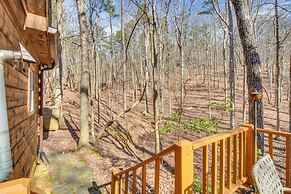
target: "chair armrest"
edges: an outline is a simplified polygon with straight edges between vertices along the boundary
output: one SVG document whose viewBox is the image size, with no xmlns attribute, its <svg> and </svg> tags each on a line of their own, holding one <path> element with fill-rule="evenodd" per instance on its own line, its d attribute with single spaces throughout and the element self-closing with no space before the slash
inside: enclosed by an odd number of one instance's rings
<svg viewBox="0 0 291 194">
<path fill-rule="evenodd" d="M 291 188 L 283 188 L 283 191 L 287 192 L 291 192 Z"/>
</svg>

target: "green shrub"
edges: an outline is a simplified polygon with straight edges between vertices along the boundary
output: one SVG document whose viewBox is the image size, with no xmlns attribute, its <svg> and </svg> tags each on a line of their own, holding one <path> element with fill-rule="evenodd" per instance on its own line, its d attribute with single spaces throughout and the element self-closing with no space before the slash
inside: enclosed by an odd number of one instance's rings
<svg viewBox="0 0 291 194">
<path fill-rule="evenodd" d="M 195 178 L 194 183 L 194 193 L 202 193 L 202 189 L 203 185 L 201 179 Z"/>
<path fill-rule="evenodd" d="M 257 149 L 257 158 L 259 159 L 263 157 L 263 154 L 261 149 Z"/>
<path fill-rule="evenodd" d="M 232 102 L 228 100 L 226 101 L 225 101 L 221 103 L 216 102 L 212 102 L 208 104 L 208 107 L 215 109 L 221 110 L 225 112 L 230 112 L 234 111 L 232 109 Z"/>
<path fill-rule="evenodd" d="M 166 119 L 169 121 L 180 122 L 182 116 L 180 115 L 182 114 L 173 114 Z"/>
<path fill-rule="evenodd" d="M 219 132 L 220 129 L 216 126 L 219 124 L 219 120 L 217 119 L 193 119 L 189 121 L 184 122 L 182 126 L 183 130 L 189 131 L 202 132 L 206 132 L 207 136 Z"/>
<path fill-rule="evenodd" d="M 197 193 L 202 194 L 202 193 L 203 189 L 202 191 L 203 185 L 203 184 L 200 178 L 195 178 L 194 183 L 194 193 Z M 210 187 L 212 186 L 208 185 L 208 193 L 211 193 L 212 188 Z"/>
<path fill-rule="evenodd" d="M 179 126 L 172 124 L 168 122 L 164 122 L 163 127 L 159 128 L 159 132 L 160 134 L 164 134 L 174 131 L 178 128 L 179 128 Z"/>
<path fill-rule="evenodd" d="M 221 130 L 216 126 L 219 124 L 219 120 L 214 118 L 215 119 L 194 119 L 183 122 L 185 123 L 179 124 L 174 124 L 169 121 L 168 120 L 163 122 L 163 127 L 159 128 L 159 130 L 160 134 L 164 134 L 180 129 L 183 131 L 200 132 L 205 132 L 207 136 L 214 134 L 215 134 Z"/>
</svg>

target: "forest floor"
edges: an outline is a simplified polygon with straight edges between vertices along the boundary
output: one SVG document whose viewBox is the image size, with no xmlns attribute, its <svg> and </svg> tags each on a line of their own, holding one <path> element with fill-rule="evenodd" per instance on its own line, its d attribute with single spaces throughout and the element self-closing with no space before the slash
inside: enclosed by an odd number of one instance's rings
<svg viewBox="0 0 291 194">
<path fill-rule="evenodd" d="M 98 186 L 102 186 L 103 191 L 109 192 L 110 187 L 108 184 L 111 180 L 111 172 L 112 168 L 123 169 L 130 167 L 139 162 L 154 155 L 155 138 L 152 127 L 152 118 L 150 114 L 143 114 L 144 110 L 143 101 L 132 110 L 125 115 L 127 119 L 121 118 L 105 131 L 99 140 L 92 144 L 92 148 L 98 154 L 83 154 L 82 158 L 88 167 L 92 172 L 92 180 L 87 180 L 89 183 L 95 181 Z M 66 126 L 62 129 L 57 131 L 49 131 L 45 136 L 44 146 L 46 152 L 53 153 L 69 154 L 73 158 L 79 155 L 77 144 L 79 137 L 80 127 L 79 112 L 80 108 L 79 99 L 79 92 L 70 90 L 64 90 L 63 112 Z M 207 88 L 202 84 L 188 88 L 188 93 L 185 100 L 185 111 L 183 112 L 182 123 L 188 120 L 197 119 L 210 118 L 208 106 L 209 102 L 207 98 Z M 162 150 L 173 144 L 177 141 L 182 139 L 193 140 L 207 136 L 207 131 L 197 131 L 173 130 L 169 132 L 161 135 Z M 174 186 L 173 168 L 161 168 L 160 180 L 161 193 L 172 193 Z M 104 125 L 109 122 L 108 92 L 101 93 L 100 116 L 100 122 L 95 127 L 97 134 Z M 275 150 L 273 155 L 277 157 L 275 161 L 280 167 L 279 171 L 281 174 L 285 172 L 284 166 L 285 162 L 284 156 L 285 150 L 281 141 L 274 141 Z M 264 111 L 265 117 L 265 128 L 269 128 L 274 129 L 276 125 L 276 115 L 275 108 L 265 102 L 265 107 Z M 211 118 L 218 118 L 219 122 L 217 126 L 222 131 L 228 129 L 229 118 L 229 114 L 221 110 L 211 110 Z M 283 102 L 281 117 L 282 129 L 288 129 L 288 103 Z M 211 102 L 215 102 L 222 103 L 224 98 L 222 89 L 211 89 Z M 154 178 L 153 165 L 149 165 L 147 171 L 147 182 L 149 186 L 146 191 L 152 193 L 154 189 L 149 185 L 153 185 Z M 242 91 L 237 91 L 237 109 L 236 117 L 242 119 Z M 122 94 L 118 93 L 118 99 L 114 107 L 115 116 L 122 112 Z M 195 158 L 195 163 L 199 167 L 194 171 L 197 173 L 201 172 L 201 152 L 200 156 Z M 169 165 L 173 164 L 173 154 L 164 159 Z M 137 100 L 132 100 L 132 95 L 128 95 L 129 106 Z M 167 103 L 169 94 L 165 93 L 165 103 Z M 98 120 L 96 116 L 97 112 L 95 104 L 95 121 Z M 237 126 L 243 123 L 238 119 Z M 164 112 L 170 113 L 169 109 L 165 109 Z M 50 174 L 53 174 L 54 170 L 50 170 Z M 170 117 L 169 113 L 165 118 Z M 138 176 L 140 172 L 137 172 Z"/>
</svg>

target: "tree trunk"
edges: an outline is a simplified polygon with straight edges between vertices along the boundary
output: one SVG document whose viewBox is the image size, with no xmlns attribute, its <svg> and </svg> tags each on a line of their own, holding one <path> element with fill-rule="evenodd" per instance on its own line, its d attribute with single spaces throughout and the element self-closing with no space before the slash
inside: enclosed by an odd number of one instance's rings
<svg viewBox="0 0 291 194">
<path fill-rule="evenodd" d="M 289 72 L 289 132 L 291 132 L 291 50 L 290 52 L 290 57 Z"/>
<path fill-rule="evenodd" d="M 123 110 L 125 111 L 127 108 L 127 102 L 126 85 L 126 63 L 125 54 L 126 56 L 125 49 L 125 45 L 124 24 L 124 0 L 121 0 L 121 41 L 122 57 L 123 69 L 123 78 L 122 82 L 123 94 Z M 124 116 L 125 120 L 127 120 L 126 117 L 125 113 Z"/>
<path fill-rule="evenodd" d="M 183 112 L 184 98 L 184 50 L 183 45 L 180 45 L 180 61 L 181 65 L 180 74 L 181 77 L 179 78 L 181 79 L 180 82 L 180 110 L 181 116 Z"/>
<path fill-rule="evenodd" d="M 157 47 L 157 30 L 156 11 L 156 0 L 152 0 L 152 8 L 153 32 L 153 39 L 152 37 L 153 44 L 152 42 L 153 50 L 153 66 L 152 70 L 153 84 L 153 101 L 154 119 L 155 139 L 155 151 L 156 155 L 159 151 L 160 153 L 160 141 L 159 126 L 158 121 L 159 123 L 159 111 L 158 109 L 159 105 L 158 101 L 159 97 L 158 94 L 159 96 L 158 82 L 158 74 L 157 76 L 158 70 L 158 55 L 156 45 Z"/>
<path fill-rule="evenodd" d="M 243 123 L 246 123 L 246 110 L 247 98 L 246 93 L 247 87 L 246 89 L 247 85 L 247 79 L 246 70 L 247 72 L 246 67 L 247 69 L 246 65 L 244 65 L 243 74 Z"/>
<path fill-rule="evenodd" d="M 89 90 L 89 62 L 88 41 L 88 28 L 86 15 L 85 11 L 84 0 L 77 0 L 78 14 L 80 31 L 81 47 L 81 77 L 80 98 L 80 110 L 81 108 L 80 115 L 80 139 L 78 145 L 80 147 L 89 145 L 89 100 L 88 96 Z"/>
<path fill-rule="evenodd" d="M 63 122 L 62 115 L 63 117 L 62 111 L 63 91 L 62 84 L 62 80 L 63 74 L 62 76 L 63 58 L 63 54 L 62 50 L 63 46 L 62 39 L 63 35 L 62 26 L 62 22 L 63 4 L 64 0 L 58 0 L 56 1 L 57 5 L 57 10 L 56 8 L 57 16 L 57 28 L 59 33 L 58 40 L 58 54 L 57 52 L 58 58 L 58 64 L 55 69 L 55 105 L 59 111 L 59 119 L 58 117 L 59 122 L 59 126 L 61 126 L 63 124 L 62 120 Z"/>
<path fill-rule="evenodd" d="M 217 52 L 217 33 L 215 21 L 213 21 L 213 25 L 214 37 L 213 41 L 214 39 L 213 45 L 214 43 L 214 76 L 213 74 L 214 82 L 214 88 L 219 88 L 220 84 L 219 81 L 219 77 L 218 64 L 217 57 L 218 59 Z M 216 84 L 216 80 L 217 82 L 217 87 Z"/>
<path fill-rule="evenodd" d="M 223 68 L 224 72 L 224 100 L 226 103 L 228 95 L 227 94 L 227 89 L 228 91 L 227 84 L 227 67 L 226 52 L 226 33 L 224 29 L 223 42 L 223 58 L 224 70 Z"/>
<path fill-rule="evenodd" d="M 275 30 L 276 48 L 275 60 L 276 72 L 276 94 L 275 92 L 276 98 L 276 105 L 277 123 L 276 128 L 279 132 L 280 130 L 280 114 L 281 96 L 281 87 L 280 78 L 281 74 L 280 63 L 280 46 L 279 21 L 278 4 L 278 0 L 275 0 Z"/>
<path fill-rule="evenodd" d="M 206 48 L 206 60 L 207 72 L 207 76 L 208 84 L 207 82 L 208 90 L 208 103 L 209 119 L 213 118 L 212 117 L 211 110 L 211 105 L 210 107 L 211 101 L 211 84 L 210 86 L 211 80 L 211 70 L 210 72 L 211 66 L 211 56 L 210 52 L 211 54 L 211 49 L 208 49 L 208 45 Z"/>
<path fill-rule="evenodd" d="M 229 75 L 230 93 L 230 99 L 232 107 L 230 114 L 230 130 L 234 129 L 235 127 L 235 87 L 236 89 L 235 84 L 236 80 L 235 79 L 235 67 L 234 44 L 234 30 L 232 12 L 231 1 L 229 0 L 227 1 L 228 13 L 228 20 L 229 44 Z"/>
<path fill-rule="evenodd" d="M 110 33 L 111 51 L 111 70 L 110 74 L 111 78 L 111 89 L 110 87 L 111 92 L 110 109 L 110 113 L 111 121 L 113 118 L 113 110 L 114 106 L 115 92 L 115 78 L 114 74 L 115 58 L 114 39 L 113 34 L 113 25 L 112 21 L 113 17 L 113 13 L 109 13 L 110 15 Z"/>
<path fill-rule="evenodd" d="M 144 111 L 145 113 L 149 113 L 149 109 L 148 96 L 148 89 L 149 77 L 148 58 L 148 50 L 149 36 L 147 30 L 146 24 L 144 24 L 144 50 L 145 48 L 144 57 L 144 84 L 146 88 L 145 87 L 145 92 L 144 107 Z"/>
<path fill-rule="evenodd" d="M 90 66 L 90 94 L 91 122 L 91 134 L 94 145 L 96 143 L 95 132 L 95 102 L 97 94 L 96 88 L 97 86 L 96 80 L 97 80 L 97 56 L 97 45 L 95 35 L 96 28 L 94 28 L 94 26 L 92 10 L 90 8 L 89 21 L 90 36 L 92 43 L 92 45 L 90 45 L 92 49 L 91 53 Z"/>
<path fill-rule="evenodd" d="M 245 60 L 247 68 L 247 76 L 248 90 L 249 96 L 253 92 L 258 92 L 262 93 L 263 91 L 261 75 L 261 66 L 260 57 L 257 51 L 257 43 L 252 23 L 250 13 L 250 8 L 248 5 L 247 1 L 243 0 L 232 0 L 235 9 L 237 21 L 238 28 L 241 41 L 243 48 Z M 257 104 L 257 126 L 260 128 L 264 128 L 263 105 L 263 101 L 259 100 Z M 255 107 L 253 101 L 249 98 L 249 122 L 253 124 L 255 120 L 254 111 Z M 264 135 L 259 133 L 258 142 L 258 146 L 261 150 L 264 154 Z"/>
</svg>

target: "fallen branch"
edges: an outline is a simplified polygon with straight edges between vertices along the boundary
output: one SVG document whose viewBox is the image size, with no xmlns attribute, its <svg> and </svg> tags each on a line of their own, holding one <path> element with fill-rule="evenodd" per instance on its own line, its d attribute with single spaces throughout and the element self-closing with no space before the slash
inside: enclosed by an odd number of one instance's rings
<svg viewBox="0 0 291 194">
<path fill-rule="evenodd" d="M 145 94 L 146 89 L 146 85 L 144 85 L 144 88 L 141 96 L 139 100 L 137 101 L 130 107 L 119 114 L 114 118 L 107 123 L 101 130 L 97 136 L 97 139 L 100 139 L 105 130 L 111 126 L 116 120 L 126 113 L 127 113 L 134 109 L 134 107 L 140 103 L 142 101 Z"/>
</svg>

